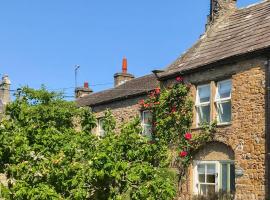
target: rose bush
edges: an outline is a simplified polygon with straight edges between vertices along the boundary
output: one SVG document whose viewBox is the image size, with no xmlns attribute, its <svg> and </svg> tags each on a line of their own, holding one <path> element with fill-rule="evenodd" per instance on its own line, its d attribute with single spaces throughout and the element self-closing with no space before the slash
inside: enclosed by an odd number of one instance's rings
<svg viewBox="0 0 270 200">
<path fill-rule="evenodd" d="M 177 167 L 180 175 L 179 179 L 181 179 L 185 174 L 186 169 L 190 163 L 192 157 L 196 150 L 206 143 L 213 139 L 213 134 L 215 131 L 215 123 L 209 124 L 201 124 L 201 129 L 200 134 L 193 136 L 191 133 L 191 129 L 193 114 L 193 101 L 189 95 L 190 91 L 190 84 L 184 82 L 184 78 L 179 76 L 175 78 L 175 82 L 161 89 L 157 88 L 152 92 L 151 92 L 146 100 L 139 102 L 142 110 L 150 110 L 153 116 L 153 140 L 160 145 L 165 144 L 169 145 L 171 150 L 174 151 L 175 149 L 179 152 L 177 157 L 172 160 L 173 165 L 178 165 L 173 167 Z"/>
</svg>

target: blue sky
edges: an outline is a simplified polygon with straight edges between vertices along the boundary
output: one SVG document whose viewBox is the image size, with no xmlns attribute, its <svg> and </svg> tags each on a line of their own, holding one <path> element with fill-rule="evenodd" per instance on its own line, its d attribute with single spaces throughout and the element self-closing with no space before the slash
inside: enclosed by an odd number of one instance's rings
<svg viewBox="0 0 270 200">
<path fill-rule="evenodd" d="M 12 90 L 24 85 L 39 89 L 41 84 L 45 84 L 50 90 L 66 88 L 64 91 L 67 96 L 73 95 L 74 85 L 74 65 L 79 64 L 81 67 L 78 74 L 78 81 L 81 86 L 86 80 L 95 92 L 113 86 L 113 74 L 120 71 L 122 57 L 126 56 L 128 60 L 128 71 L 138 77 L 149 73 L 154 69 L 164 68 L 172 62 L 196 41 L 203 32 L 206 21 L 206 17 L 209 12 L 209 0 L 194 0 L 190 1 L 176 0 L 165 1 L 161 0 L 138 0 L 134 1 L 120 0 L 45 0 L 41 1 L 31 0 L 22 1 L 18 0 L 0 2 L 0 74 L 9 74 L 12 84 Z M 238 6 L 242 7 L 260 1 L 258 0 L 238 0 Z"/>
</svg>

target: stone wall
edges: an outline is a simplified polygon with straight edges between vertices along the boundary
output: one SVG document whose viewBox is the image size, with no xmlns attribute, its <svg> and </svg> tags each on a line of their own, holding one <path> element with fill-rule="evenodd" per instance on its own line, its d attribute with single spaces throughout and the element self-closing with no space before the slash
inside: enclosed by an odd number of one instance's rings
<svg viewBox="0 0 270 200">
<path fill-rule="evenodd" d="M 265 137 L 265 103 L 266 97 L 265 88 L 265 68 L 266 58 L 260 58 L 243 61 L 229 65 L 217 67 L 217 68 L 191 74 L 186 76 L 185 80 L 192 83 L 191 94 L 195 101 L 196 87 L 197 84 L 208 83 L 211 81 L 217 81 L 231 78 L 232 82 L 232 96 L 231 100 L 232 104 L 232 120 L 230 125 L 217 126 L 217 132 L 215 136 L 215 140 L 224 143 L 233 149 L 235 156 L 235 164 L 236 168 L 241 168 L 244 172 L 243 176 L 236 178 L 236 200 L 261 200 L 265 199 L 266 179 L 266 172 L 265 158 L 266 154 Z M 182 195 L 180 195 L 179 199 L 191 199 L 192 189 L 192 167 L 190 167 L 186 182 L 182 187 Z M 200 130 L 196 127 L 194 122 L 192 129 L 193 133 L 198 133 Z M 166 86 L 170 85 L 174 80 L 170 80 L 163 83 Z"/>
<path fill-rule="evenodd" d="M 110 109 L 112 113 L 116 120 L 116 129 L 119 130 L 121 125 L 126 123 L 138 116 L 140 116 L 140 106 L 138 105 L 138 101 L 147 97 L 146 95 L 143 95 L 138 97 L 126 99 L 125 100 L 117 101 L 105 105 L 101 105 L 92 107 L 92 109 L 95 114 L 97 118 L 103 117 L 104 115 L 104 111 L 106 111 L 106 109 Z"/>
</svg>

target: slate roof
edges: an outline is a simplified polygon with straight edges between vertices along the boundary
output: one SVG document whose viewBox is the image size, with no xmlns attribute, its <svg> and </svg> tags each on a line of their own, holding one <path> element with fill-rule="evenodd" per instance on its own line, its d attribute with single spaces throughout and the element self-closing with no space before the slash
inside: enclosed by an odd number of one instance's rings
<svg viewBox="0 0 270 200">
<path fill-rule="evenodd" d="M 117 87 L 99 92 L 90 94 L 90 95 L 77 99 L 76 101 L 79 106 L 91 106 L 109 103 L 115 101 L 137 96 L 143 95 L 159 86 L 159 83 L 155 75 L 151 74 L 152 75 L 148 75 L 133 79 Z"/>
<path fill-rule="evenodd" d="M 268 0 L 255 5 L 241 9 L 237 9 L 222 17 L 209 27 L 205 33 L 194 46 L 181 56 L 165 70 L 165 72 L 159 74 L 161 79 L 175 74 L 181 72 L 183 72 L 209 65 L 219 61 L 225 60 L 236 56 L 240 56 L 249 53 L 268 48 L 270 47 L 270 0 Z"/>
</svg>

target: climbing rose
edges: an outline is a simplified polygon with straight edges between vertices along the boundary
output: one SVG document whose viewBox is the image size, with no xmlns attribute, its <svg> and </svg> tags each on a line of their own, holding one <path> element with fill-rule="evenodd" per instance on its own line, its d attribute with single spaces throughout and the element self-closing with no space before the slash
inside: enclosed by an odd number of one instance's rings
<svg viewBox="0 0 270 200">
<path fill-rule="evenodd" d="M 157 88 L 156 87 L 155 92 L 157 95 L 160 94 L 160 88 Z"/>
<path fill-rule="evenodd" d="M 176 111 L 176 107 L 174 107 L 176 106 L 172 107 L 171 113 L 177 112 Z"/>
<path fill-rule="evenodd" d="M 143 104 L 144 106 L 144 100 L 140 100 L 138 103 L 142 106 Z"/>
<path fill-rule="evenodd" d="M 176 81 L 179 82 L 183 81 L 183 78 L 179 76 L 177 78 L 176 76 Z"/>
<path fill-rule="evenodd" d="M 146 108 L 150 107 L 149 106 L 149 104 L 145 103 L 144 106 Z"/>
<path fill-rule="evenodd" d="M 190 140 L 192 137 L 191 133 L 186 133 L 184 136 L 186 140 Z"/>
<path fill-rule="evenodd" d="M 179 154 L 180 157 L 185 157 L 189 154 L 185 151 L 181 151 Z"/>
</svg>

